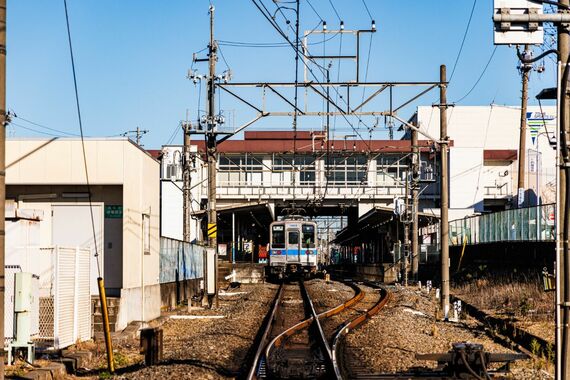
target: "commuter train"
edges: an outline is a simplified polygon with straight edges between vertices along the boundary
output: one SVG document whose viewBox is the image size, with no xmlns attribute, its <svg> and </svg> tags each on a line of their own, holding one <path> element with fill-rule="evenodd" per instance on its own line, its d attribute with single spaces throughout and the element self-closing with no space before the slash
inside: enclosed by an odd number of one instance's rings
<svg viewBox="0 0 570 380">
<path fill-rule="evenodd" d="M 266 267 L 266 275 L 271 278 L 276 278 L 280 279 L 298 276 L 310 277 L 316 274 L 317 270 L 319 257 L 317 243 L 317 223 L 300 218 L 290 217 L 285 220 L 272 222 L 270 226 L 270 236 L 268 265 Z"/>
</svg>

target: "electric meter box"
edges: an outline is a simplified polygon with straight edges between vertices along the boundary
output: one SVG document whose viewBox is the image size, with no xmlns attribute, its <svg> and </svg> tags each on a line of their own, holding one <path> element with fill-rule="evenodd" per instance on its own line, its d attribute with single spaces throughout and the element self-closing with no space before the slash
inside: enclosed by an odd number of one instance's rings
<svg viewBox="0 0 570 380">
<path fill-rule="evenodd" d="M 15 289 L 14 310 L 16 313 L 25 312 L 31 311 L 32 307 L 33 300 L 32 287 L 32 274 L 24 272 L 16 272 L 15 275 Z"/>
</svg>

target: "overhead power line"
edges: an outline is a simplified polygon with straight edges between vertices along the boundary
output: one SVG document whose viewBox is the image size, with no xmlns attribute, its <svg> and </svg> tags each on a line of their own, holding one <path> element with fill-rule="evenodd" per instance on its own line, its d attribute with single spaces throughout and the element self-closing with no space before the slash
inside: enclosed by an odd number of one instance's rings
<svg viewBox="0 0 570 380">
<path fill-rule="evenodd" d="M 483 77 L 493 58 L 497 49 L 496 45 L 484 68 L 477 80 L 468 92 L 462 97 L 458 100 L 453 103 L 459 103 L 471 94 L 471 93 L 476 87 L 479 83 L 480 81 Z"/>
<path fill-rule="evenodd" d="M 455 60 L 449 80 L 450 83 L 455 73 L 461 54 L 466 40 L 466 39 L 470 26 L 474 12 L 477 2 L 477 0 L 474 0 L 473 3 L 468 21 L 462 40 L 457 56 Z"/>
<path fill-rule="evenodd" d="M 33 125 L 59 134 L 58 136 L 64 135 L 69 136 L 75 137 L 79 137 L 80 135 L 53 128 L 44 125 L 27 119 L 20 116 L 14 113 L 11 113 L 13 117 L 25 122 Z M 25 129 L 33 130 L 34 129 L 23 127 L 25 126 L 19 126 Z M 41 133 L 43 132 L 39 131 L 37 132 Z"/>
<path fill-rule="evenodd" d="M 72 71 L 77 113 L 82 147 L 86 184 L 88 191 L 88 198 L 91 220 L 95 256 L 97 264 L 98 276 L 101 277 L 101 270 L 98 256 L 97 234 L 96 234 L 92 202 L 92 198 L 89 177 L 86 153 L 82 120 L 79 97 L 75 64 L 72 43 L 67 3 L 67 0 L 64 0 L 65 15 L 71 64 Z"/>
<path fill-rule="evenodd" d="M 64 136 L 60 135 L 44 131 L 32 128 L 16 123 L 12 121 L 10 124 L 11 125 L 30 131 L 41 134 L 54 137 L 62 137 Z"/>
</svg>

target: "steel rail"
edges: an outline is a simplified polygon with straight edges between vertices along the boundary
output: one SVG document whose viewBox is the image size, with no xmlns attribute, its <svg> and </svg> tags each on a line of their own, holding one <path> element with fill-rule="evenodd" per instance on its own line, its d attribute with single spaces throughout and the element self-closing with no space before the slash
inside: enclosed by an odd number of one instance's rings
<svg viewBox="0 0 570 380">
<path fill-rule="evenodd" d="M 284 340 L 286 338 L 309 326 L 313 319 L 312 316 L 294 325 L 277 336 L 268 344 L 265 353 L 267 357 L 272 348 L 272 346 L 279 347 Z M 357 287 L 353 287 L 356 293 L 354 297 L 347 301 L 333 308 L 319 314 L 318 313 L 318 318 L 327 318 L 333 315 L 339 314 L 342 311 L 358 302 L 364 297 L 365 293 L 361 289 Z"/>
<path fill-rule="evenodd" d="M 274 321 L 282 298 L 284 285 L 281 283 L 275 298 L 268 318 L 262 335 L 260 341 L 253 358 L 253 362 L 246 378 L 249 380 L 257 379 L 257 369 L 258 371 L 261 356 L 270 332 L 273 326 Z"/>
<path fill-rule="evenodd" d="M 285 339 L 293 335 L 303 329 L 309 327 L 314 318 L 314 315 L 292 326 L 277 336 L 267 344 L 264 344 L 272 327 L 272 322 L 274 319 L 278 306 L 274 305 L 275 313 L 272 311 L 272 315 L 264 329 L 263 339 L 259 343 L 254 360 L 254 363 L 250 369 L 247 380 L 257 379 L 257 372 L 259 367 L 259 363 L 263 352 L 263 357 L 268 358 L 272 348 L 281 346 Z M 338 314 L 360 301 L 364 298 L 365 294 L 359 287 L 351 283 L 345 283 L 355 291 L 355 295 L 350 299 L 335 307 L 325 311 L 317 315 L 317 319 L 326 318 Z M 331 350 L 331 357 L 332 355 L 332 348 Z"/>
<path fill-rule="evenodd" d="M 368 319 L 379 312 L 387 303 L 391 298 L 391 293 L 384 288 L 382 288 L 376 285 L 368 284 L 366 285 L 381 288 L 381 296 L 378 302 L 370 309 L 365 313 L 362 314 L 343 324 L 339 329 L 333 340 L 332 349 L 333 368 L 337 379 L 342 379 L 342 372 L 340 368 L 337 352 L 338 348 L 339 348 L 340 338 L 348 334 L 348 332 L 357 327 Z"/>
<path fill-rule="evenodd" d="M 319 344 L 325 356 L 325 359 L 330 370 L 334 370 L 332 354 L 330 345 L 320 322 L 319 314 L 317 314 L 312 301 L 305 286 L 303 281 L 300 281 L 300 286 L 303 298 L 309 307 L 310 312 L 313 320 L 312 325 L 318 334 Z"/>
</svg>

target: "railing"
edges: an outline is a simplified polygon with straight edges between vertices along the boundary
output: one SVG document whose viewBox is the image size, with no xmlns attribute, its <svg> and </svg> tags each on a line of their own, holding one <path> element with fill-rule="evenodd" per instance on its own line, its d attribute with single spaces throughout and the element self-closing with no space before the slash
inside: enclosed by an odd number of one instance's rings
<svg viewBox="0 0 570 380">
<path fill-rule="evenodd" d="M 450 245 L 477 244 L 510 241 L 555 241 L 555 204 L 548 204 L 539 206 L 509 210 L 487 214 L 463 218 L 449 222 L 449 227 Z"/>
<path fill-rule="evenodd" d="M 486 186 L 484 186 L 485 192 L 484 196 L 487 197 L 503 198 L 511 195 L 511 192 L 509 188 L 508 183 L 504 182 L 506 183 Z"/>
</svg>

